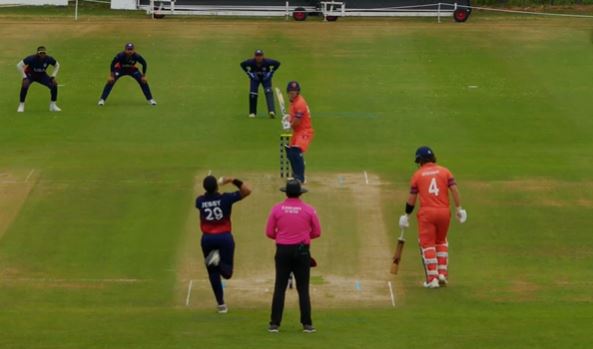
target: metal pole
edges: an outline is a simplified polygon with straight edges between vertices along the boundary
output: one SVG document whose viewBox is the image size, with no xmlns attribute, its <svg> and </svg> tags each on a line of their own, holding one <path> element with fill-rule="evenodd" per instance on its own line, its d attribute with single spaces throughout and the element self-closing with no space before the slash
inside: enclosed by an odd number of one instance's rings
<svg viewBox="0 0 593 349">
<path fill-rule="evenodd" d="M 78 0 L 76 0 L 75 3 L 75 21 L 79 20 L 78 19 Z"/>
<path fill-rule="evenodd" d="M 441 4 L 439 1 L 438 6 L 437 15 L 438 19 L 438 23 L 441 23 Z"/>
</svg>

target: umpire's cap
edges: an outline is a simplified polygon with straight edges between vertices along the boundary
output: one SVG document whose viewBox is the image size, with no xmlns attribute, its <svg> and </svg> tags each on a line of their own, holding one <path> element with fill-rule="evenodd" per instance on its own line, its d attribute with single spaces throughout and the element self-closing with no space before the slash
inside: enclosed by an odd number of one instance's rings
<svg viewBox="0 0 593 349">
<path fill-rule="evenodd" d="M 281 191 L 286 193 L 288 197 L 297 197 L 304 193 L 308 192 L 306 188 L 302 188 L 300 181 L 295 179 L 288 179 L 285 187 L 280 188 L 280 192 Z"/>
<path fill-rule="evenodd" d="M 421 146 L 416 150 L 415 157 L 415 163 L 428 162 L 435 162 L 436 160 L 434 153 L 430 147 L 426 146 Z"/>
<path fill-rule="evenodd" d="M 218 182 L 215 176 L 209 175 L 204 178 L 203 182 L 203 186 L 204 190 L 208 193 L 215 193 L 218 189 Z"/>
<path fill-rule="evenodd" d="M 295 91 L 300 92 L 301 90 L 300 84 L 296 81 L 290 81 L 287 86 L 287 92 Z"/>
<path fill-rule="evenodd" d="M 257 49 L 256 51 L 255 49 L 254 56 L 262 56 L 264 55 L 264 51 L 260 49 Z"/>
</svg>

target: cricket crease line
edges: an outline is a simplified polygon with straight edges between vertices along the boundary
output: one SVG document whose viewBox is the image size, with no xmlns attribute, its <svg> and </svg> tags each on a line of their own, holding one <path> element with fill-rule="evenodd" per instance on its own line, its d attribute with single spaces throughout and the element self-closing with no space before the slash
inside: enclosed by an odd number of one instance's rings
<svg viewBox="0 0 593 349">
<path fill-rule="evenodd" d="M 395 298 L 391 281 L 388 281 L 388 285 L 390 294 L 391 303 L 394 308 L 395 306 Z"/>
<path fill-rule="evenodd" d="M 25 180 L 25 182 L 28 182 L 31 176 L 33 175 L 34 171 L 33 169 L 32 169 L 27 176 Z"/>
<path fill-rule="evenodd" d="M 189 306 L 190 302 L 191 293 L 193 285 L 193 280 L 190 280 L 188 285 L 188 289 L 187 294 L 185 305 L 188 306 Z"/>
<path fill-rule="evenodd" d="M 367 171 L 365 169 L 364 174 L 365 183 L 368 185 L 369 184 L 369 180 Z"/>
</svg>

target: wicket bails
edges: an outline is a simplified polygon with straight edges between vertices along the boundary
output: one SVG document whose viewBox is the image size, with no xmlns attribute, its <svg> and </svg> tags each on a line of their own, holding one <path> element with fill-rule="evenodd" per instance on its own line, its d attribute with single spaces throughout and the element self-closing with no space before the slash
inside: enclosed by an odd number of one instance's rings
<svg viewBox="0 0 593 349">
<path fill-rule="evenodd" d="M 290 142 L 291 134 L 280 134 L 279 150 L 280 160 L 280 174 L 281 178 L 287 178 L 291 177 L 290 163 L 287 157 L 286 151 L 286 147 L 288 146 Z"/>
</svg>

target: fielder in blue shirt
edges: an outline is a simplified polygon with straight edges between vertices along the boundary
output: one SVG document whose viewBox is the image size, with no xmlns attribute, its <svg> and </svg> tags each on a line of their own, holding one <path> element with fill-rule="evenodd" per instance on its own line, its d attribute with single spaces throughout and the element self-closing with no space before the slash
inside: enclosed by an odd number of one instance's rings
<svg viewBox="0 0 593 349">
<path fill-rule="evenodd" d="M 58 112 L 62 110 L 56 105 L 58 90 L 58 84 L 55 78 L 56 77 L 60 67 L 59 63 L 51 56 L 47 55 L 47 49 L 43 46 L 37 47 L 37 54 L 29 56 L 20 61 L 16 66 L 22 75 L 22 82 L 20 94 L 20 101 L 17 112 L 24 112 L 25 106 L 25 101 L 29 87 L 32 83 L 36 82 L 49 88 L 51 97 L 50 101 L 49 110 L 53 112 Z M 50 65 L 54 67 L 51 75 L 47 75 L 47 70 Z"/>
<path fill-rule="evenodd" d="M 280 65 L 280 62 L 269 58 L 265 58 L 263 50 L 256 50 L 254 54 L 254 58 L 243 61 L 240 65 L 250 79 L 249 112 L 249 117 L 254 118 L 257 113 L 257 105 L 259 85 L 263 85 L 270 119 L 275 117 L 275 108 L 274 97 L 272 87 L 272 79 L 273 75 L 278 69 Z"/>
<path fill-rule="evenodd" d="M 112 61 L 110 67 L 110 75 L 104 89 L 98 104 L 99 106 L 103 106 L 117 80 L 124 76 L 131 76 L 137 81 L 141 88 L 146 99 L 151 105 L 156 106 L 156 102 L 153 98 L 146 78 L 147 64 L 146 60 L 139 54 L 135 52 L 135 47 L 133 43 L 127 43 L 124 50 L 116 55 Z M 142 65 L 142 72 L 140 72 L 136 66 L 137 62 Z"/>
</svg>

